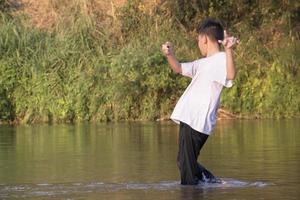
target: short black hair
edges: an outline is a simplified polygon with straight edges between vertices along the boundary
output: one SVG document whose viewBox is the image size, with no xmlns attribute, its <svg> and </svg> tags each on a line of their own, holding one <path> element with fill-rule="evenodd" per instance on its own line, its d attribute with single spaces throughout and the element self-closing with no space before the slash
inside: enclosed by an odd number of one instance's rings
<svg viewBox="0 0 300 200">
<path fill-rule="evenodd" d="M 224 38 L 224 30 L 222 25 L 221 22 L 218 21 L 212 18 L 206 18 L 200 23 L 197 29 L 197 33 L 200 35 L 207 35 L 210 39 L 216 41 L 225 39 Z"/>
</svg>

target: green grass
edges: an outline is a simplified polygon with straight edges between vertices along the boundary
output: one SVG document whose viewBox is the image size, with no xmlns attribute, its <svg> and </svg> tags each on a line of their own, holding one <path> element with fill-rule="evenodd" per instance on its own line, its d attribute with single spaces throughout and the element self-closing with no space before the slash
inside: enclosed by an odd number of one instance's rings
<svg viewBox="0 0 300 200">
<path fill-rule="evenodd" d="M 169 1 L 149 13 L 139 10 L 139 0 L 131 1 L 118 11 L 118 21 L 112 24 L 98 22 L 92 17 L 76 13 L 68 24 L 60 23 L 51 31 L 31 27 L 25 17 L 19 16 L 12 17 L 6 14 L 1 13 L 0 27 L 0 121 L 12 121 L 24 123 L 47 122 L 137 120 L 154 120 L 168 117 L 178 99 L 190 80 L 172 73 L 160 51 L 161 44 L 170 39 L 174 44 L 177 56 L 182 61 L 197 59 L 199 55 L 193 31 L 198 21 L 206 15 L 214 16 L 225 20 L 230 32 L 240 37 L 241 43 L 235 52 L 238 74 L 232 89 L 225 89 L 222 98 L 222 107 L 240 117 L 273 118 L 288 118 L 300 116 L 300 76 L 299 55 L 300 51 L 299 36 L 294 29 L 299 23 L 299 16 L 295 14 L 293 6 L 276 11 L 277 4 L 262 5 L 250 4 L 240 8 L 234 7 L 236 0 L 229 3 L 226 10 L 219 10 L 218 6 L 221 1 L 217 1 L 213 4 L 208 3 L 198 8 L 200 15 L 193 11 L 198 7 L 192 3 L 186 5 L 190 12 L 183 17 L 181 11 L 173 8 L 179 6 Z"/>
</svg>

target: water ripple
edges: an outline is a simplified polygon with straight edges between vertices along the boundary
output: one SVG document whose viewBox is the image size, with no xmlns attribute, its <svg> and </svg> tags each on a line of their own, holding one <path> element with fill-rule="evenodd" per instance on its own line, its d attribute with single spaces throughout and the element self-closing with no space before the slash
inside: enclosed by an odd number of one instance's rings
<svg viewBox="0 0 300 200">
<path fill-rule="evenodd" d="M 0 199 L 9 198 L 7 197 L 16 198 L 41 197 L 48 197 L 62 195 L 82 194 L 86 193 L 97 192 L 113 192 L 125 190 L 171 190 L 179 190 L 185 187 L 190 187 L 206 189 L 207 188 L 217 188 L 221 189 L 232 188 L 257 187 L 263 187 L 268 186 L 273 184 L 265 182 L 258 181 L 254 182 L 241 181 L 232 179 L 222 179 L 222 183 L 201 183 L 195 186 L 182 186 L 179 181 L 165 181 L 154 183 L 139 183 L 137 182 L 119 183 L 89 182 L 85 183 L 84 182 L 66 183 L 49 183 L 27 184 L 10 185 L 0 184 Z"/>
</svg>

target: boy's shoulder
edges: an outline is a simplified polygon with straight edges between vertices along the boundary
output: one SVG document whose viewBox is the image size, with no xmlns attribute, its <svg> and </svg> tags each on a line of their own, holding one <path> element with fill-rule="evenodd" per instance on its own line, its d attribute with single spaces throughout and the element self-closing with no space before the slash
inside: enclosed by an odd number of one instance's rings
<svg viewBox="0 0 300 200">
<path fill-rule="evenodd" d="M 222 58 L 226 56 L 226 53 L 223 51 L 219 51 L 221 52 L 218 52 L 214 54 L 211 56 L 210 56 L 206 58 L 217 59 Z"/>
<path fill-rule="evenodd" d="M 206 67 L 212 68 L 212 66 L 216 66 L 216 67 L 220 65 L 221 64 L 226 64 L 226 53 L 224 52 L 219 52 L 215 54 L 210 56 L 206 57 L 199 58 L 195 60 L 190 62 L 191 63 L 198 68 L 199 67 L 204 68 L 202 67 L 208 66 Z"/>
<path fill-rule="evenodd" d="M 226 53 L 222 51 L 221 51 L 217 53 L 216 53 L 213 55 L 206 57 L 205 57 L 195 60 L 195 62 L 210 62 L 208 63 L 215 62 L 221 62 L 225 60 L 226 60 Z"/>
</svg>

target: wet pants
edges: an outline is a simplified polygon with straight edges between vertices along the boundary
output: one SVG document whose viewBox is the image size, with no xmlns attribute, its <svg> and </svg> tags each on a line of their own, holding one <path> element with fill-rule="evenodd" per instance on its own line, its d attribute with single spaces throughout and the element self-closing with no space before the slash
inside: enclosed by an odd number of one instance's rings
<svg viewBox="0 0 300 200">
<path fill-rule="evenodd" d="M 180 121 L 179 140 L 179 149 L 177 159 L 177 164 L 179 168 L 180 172 L 181 180 L 181 184 L 186 185 L 197 185 L 200 181 L 205 182 L 216 182 L 216 178 L 210 172 L 197 162 L 197 159 L 201 149 L 208 137 L 208 135 L 204 134 L 193 129 L 188 125 Z"/>
</svg>

